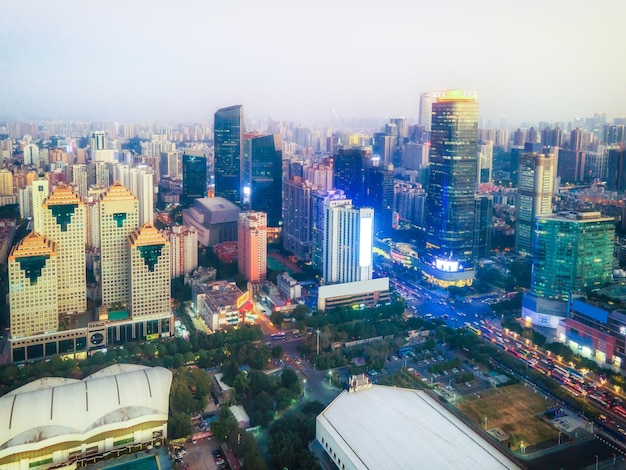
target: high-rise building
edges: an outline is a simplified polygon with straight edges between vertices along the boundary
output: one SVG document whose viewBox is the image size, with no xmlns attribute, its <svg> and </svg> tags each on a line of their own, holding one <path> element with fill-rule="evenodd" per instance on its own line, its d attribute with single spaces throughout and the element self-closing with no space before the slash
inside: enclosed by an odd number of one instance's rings
<svg viewBox="0 0 626 470">
<path fill-rule="evenodd" d="M 160 152 L 160 159 L 159 163 L 160 171 L 160 178 L 167 176 L 173 179 L 179 179 L 178 157 L 178 153 L 174 150 L 172 151 L 166 151 Z M 206 182 L 206 176 L 205 179 Z"/>
<path fill-rule="evenodd" d="M 88 194 L 89 184 L 89 177 L 86 164 L 78 164 L 74 165 L 68 166 L 68 168 L 71 172 L 71 180 L 74 187 L 79 196 L 82 200 L 86 200 Z"/>
<path fill-rule="evenodd" d="M 100 130 L 96 131 L 92 131 L 90 134 L 90 150 L 92 153 L 92 160 L 95 160 L 94 156 L 96 151 L 100 150 L 104 150 L 108 149 L 105 135 L 105 131 Z"/>
<path fill-rule="evenodd" d="M 237 105 L 220 109 L 214 114 L 214 136 L 215 184 L 215 196 L 223 197 L 240 206 L 242 202 L 243 150 L 243 133 L 244 129 L 243 116 L 243 109 L 241 105 Z"/>
<path fill-rule="evenodd" d="M 492 219 L 493 213 L 493 195 L 489 194 L 477 194 L 475 198 L 475 206 L 474 210 L 475 216 L 473 252 L 474 261 L 478 263 L 478 260 L 490 257 L 491 244 L 493 227 Z"/>
<path fill-rule="evenodd" d="M 139 206 L 139 227 L 147 223 L 152 224 L 154 217 L 154 177 L 152 167 L 143 166 L 135 168 L 130 168 L 125 165 L 118 165 L 119 182 L 125 187 L 137 198 Z"/>
<path fill-rule="evenodd" d="M 280 227 L 282 223 L 282 147 L 280 135 L 276 134 L 256 137 L 251 139 L 250 180 L 250 210 L 267 213 L 267 226 L 272 227 Z"/>
<path fill-rule="evenodd" d="M 611 191 L 616 191 L 621 192 L 626 191 L 626 149 L 617 147 L 608 149 L 608 168 L 607 189 Z"/>
<path fill-rule="evenodd" d="M 33 231 L 22 240 L 12 249 L 8 259 L 10 319 L 11 329 L 11 339 L 15 339 L 58 331 L 58 316 L 59 312 L 57 292 L 58 288 L 57 255 L 56 244 L 51 240 Z"/>
<path fill-rule="evenodd" d="M 433 282 L 442 286 L 462 286 L 471 284 L 474 277 L 473 254 L 475 218 L 474 210 L 477 176 L 478 102 L 477 92 L 461 91 L 434 92 L 434 101 L 432 107 L 432 127 L 428 191 L 425 222 L 426 234 L 426 253 L 422 264 L 425 276 Z"/>
<path fill-rule="evenodd" d="M 185 204 L 189 204 L 195 199 L 207 197 L 207 180 L 206 175 L 207 161 L 204 153 L 187 151 L 182 155 L 182 167 L 183 177 L 182 182 L 183 186 L 182 197 Z"/>
<path fill-rule="evenodd" d="M 86 310 L 86 260 L 85 255 L 86 233 L 86 213 L 84 204 L 73 190 L 67 185 L 62 183 L 43 201 L 39 234 L 56 242 L 57 252 L 58 284 L 58 298 L 59 314 L 68 314 L 81 313 Z"/>
<path fill-rule="evenodd" d="M 127 238 L 129 253 L 129 289 L 130 311 L 133 320 L 140 318 L 150 319 L 154 317 L 154 322 L 146 322 L 144 335 L 159 334 L 158 320 L 164 321 L 171 316 L 170 298 L 171 294 L 170 261 L 170 244 L 152 224 L 146 224 L 130 234 Z"/>
<path fill-rule="evenodd" d="M 336 204 L 346 203 L 351 204 L 352 200 L 347 200 L 344 190 L 335 190 L 321 189 L 313 192 L 311 199 L 311 225 L 312 253 L 311 255 L 313 267 L 317 270 L 321 272 L 323 268 L 323 247 L 324 241 L 325 219 L 326 214 L 325 207 L 330 201 L 340 201 Z"/>
<path fill-rule="evenodd" d="M 433 98 L 433 93 L 429 92 L 420 92 L 419 118 L 419 125 L 423 127 L 427 131 L 431 131 L 431 123 L 432 115 L 431 117 Z"/>
<path fill-rule="evenodd" d="M 391 236 L 392 232 L 392 224 L 394 200 L 394 177 L 393 164 L 389 163 L 384 163 L 380 166 L 367 168 L 366 172 L 364 205 L 373 208 L 376 215 L 375 219 L 374 232 L 378 238 L 386 238 Z"/>
<path fill-rule="evenodd" d="M 263 212 L 246 211 L 239 214 L 238 227 L 238 265 L 239 271 L 245 278 L 248 282 L 257 282 L 265 279 L 267 272 L 267 214 Z"/>
<path fill-rule="evenodd" d="M 129 292 L 128 268 L 129 256 L 126 240 L 130 234 L 139 227 L 139 211 L 137 198 L 119 182 L 115 182 L 103 195 L 99 204 L 99 215 L 101 290 L 102 305 L 110 307 L 115 304 L 127 305 Z"/>
<path fill-rule="evenodd" d="M 533 266 L 531 282 L 531 292 L 537 296 L 567 302 L 572 291 L 582 291 L 601 287 L 609 283 L 612 278 L 615 225 L 614 217 L 603 217 L 600 212 L 560 212 L 560 213 L 537 217 L 533 247 Z"/>
<path fill-rule="evenodd" d="M 284 187 L 283 210 L 285 215 L 282 236 L 283 247 L 294 255 L 298 260 L 305 261 L 311 261 L 312 238 L 311 233 L 311 200 L 312 194 L 315 188 L 310 182 L 300 177 L 296 176 L 285 182 Z"/>
<path fill-rule="evenodd" d="M 490 183 L 492 180 L 493 154 L 493 141 L 481 141 L 478 147 L 479 148 L 478 165 L 479 165 L 478 172 L 478 183 Z"/>
<path fill-rule="evenodd" d="M 197 231 L 192 227 L 178 226 L 178 225 L 164 231 L 163 233 L 170 243 L 171 263 L 171 277 L 176 278 L 189 273 L 198 267 L 198 238 Z"/>
<path fill-rule="evenodd" d="M 351 205 L 349 200 L 328 201 L 325 207 L 325 219 L 323 249 L 323 262 L 322 277 L 325 284 L 345 283 L 352 282 L 372 280 L 373 262 L 374 208 L 357 208 Z"/>
<path fill-rule="evenodd" d="M 0 196 L 13 196 L 13 175 L 10 171 L 4 168 L 0 172 Z"/>
<path fill-rule="evenodd" d="M 32 182 L 32 205 L 34 228 L 35 232 L 41 233 L 43 216 L 42 214 L 44 201 L 49 195 L 49 182 L 47 178 L 39 177 Z"/>
<path fill-rule="evenodd" d="M 516 211 L 515 244 L 518 254 L 525 255 L 531 255 L 535 226 L 535 217 L 552 214 L 552 201 L 556 155 L 530 152 L 520 154 L 519 169 L 519 180 L 516 204 Z"/>
<path fill-rule="evenodd" d="M 365 151 L 358 149 L 339 149 L 334 158 L 334 187 L 345 191 L 347 197 L 353 200 L 354 204 L 358 206 L 363 204 L 366 166 L 368 166 L 368 160 Z"/>
</svg>

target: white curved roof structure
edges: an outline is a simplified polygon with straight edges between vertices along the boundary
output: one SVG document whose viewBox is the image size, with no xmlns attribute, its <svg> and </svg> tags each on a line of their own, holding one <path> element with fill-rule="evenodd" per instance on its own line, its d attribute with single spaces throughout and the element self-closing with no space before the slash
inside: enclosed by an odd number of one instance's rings
<svg viewBox="0 0 626 470">
<path fill-rule="evenodd" d="M 81 442 L 99 434 L 120 429 L 126 429 L 137 424 L 152 421 L 167 422 L 172 372 L 162 367 L 148 367 L 126 364 L 118 364 L 106 368 L 82 380 L 58 378 L 42 378 L 21 387 L 0 398 L 0 459 L 15 453 L 40 449 L 65 442 Z"/>
</svg>

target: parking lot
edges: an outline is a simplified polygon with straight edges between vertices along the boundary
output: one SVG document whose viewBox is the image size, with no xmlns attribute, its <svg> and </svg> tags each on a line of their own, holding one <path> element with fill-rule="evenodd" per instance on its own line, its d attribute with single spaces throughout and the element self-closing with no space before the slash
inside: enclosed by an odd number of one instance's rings
<svg viewBox="0 0 626 470">
<path fill-rule="evenodd" d="M 219 442 L 215 439 L 202 439 L 195 444 L 191 442 L 185 443 L 186 453 L 182 456 L 183 462 L 182 464 L 176 464 L 174 468 L 180 470 L 186 468 L 190 470 L 218 470 L 218 468 L 225 468 L 224 466 L 218 467 L 215 462 L 212 453 L 215 450 L 219 448 Z"/>
</svg>

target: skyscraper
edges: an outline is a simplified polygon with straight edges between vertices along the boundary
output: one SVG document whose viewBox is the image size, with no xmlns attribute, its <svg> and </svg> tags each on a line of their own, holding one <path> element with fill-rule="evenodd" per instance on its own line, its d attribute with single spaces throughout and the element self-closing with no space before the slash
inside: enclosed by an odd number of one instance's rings
<svg viewBox="0 0 626 470">
<path fill-rule="evenodd" d="M 251 139 L 251 157 L 250 166 L 251 192 L 250 196 L 251 210 L 267 213 L 267 226 L 272 227 L 280 227 L 282 223 L 282 143 L 280 135 L 276 134 L 256 137 Z"/>
<path fill-rule="evenodd" d="M 433 98 L 433 94 L 430 92 L 420 92 L 419 118 L 419 125 L 423 127 L 427 131 L 431 131 L 431 123 L 432 115 L 431 117 Z"/>
<path fill-rule="evenodd" d="M 257 282 L 266 278 L 267 270 L 267 214 L 263 212 L 247 211 L 239 214 L 238 227 L 238 265 L 239 271 L 245 278 L 248 282 Z"/>
<path fill-rule="evenodd" d="M 393 164 L 389 163 L 381 163 L 381 166 L 371 167 L 367 168 L 365 180 L 365 195 L 363 204 L 374 209 L 376 215 L 375 220 L 374 231 L 377 236 L 381 238 L 390 237 L 392 232 L 392 222 L 394 199 L 394 181 Z"/>
<path fill-rule="evenodd" d="M 207 183 L 206 172 L 207 162 L 204 153 L 194 152 L 187 150 L 182 157 L 182 167 L 183 177 L 182 181 L 183 187 L 182 196 L 184 204 L 190 204 L 194 199 L 207 197 Z"/>
<path fill-rule="evenodd" d="M 137 198 L 119 182 L 115 182 L 101 198 L 99 206 L 100 251 L 101 289 L 102 305 L 111 306 L 116 303 L 127 305 L 128 301 L 128 249 L 126 245 L 126 239 L 139 226 L 139 211 Z"/>
<path fill-rule="evenodd" d="M 312 245 L 311 226 L 311 199 L 314 187 L 310 182 L 297 176 L 292 178 L 284 183 L 284 194 L 283 207 L 285 216 L 282 234 L 283 247 L 294 255 L 298 260 L 307 261 L 311 261 L 311 249 Z"/>
<path fill-rule="evenodd" d="M 518 253 L 524 255 L 530 255 L 532 251 L 532 244 L 534 236 L 535 220 L 536 216 L 548 215 L 552 213 L 552 203 L 555 163 L 556 157 L 552 154 L 525 152 L 520 155 L 519 168 L 519 180 L 516 204 L 516 222 L 515 235 L 516 241 L 515 245 Z"/>
<path fill-rule="evenodd" d="M 349 200 L 328 201 L 325 207 L 325 219 L 323 249 L 323 267 L 322 272 L 323 282 L 327 284 L 355 282 L 368 280 L 372 279 L 373 261 L 374 210 L 370 208 L 357 208 L 351 205 Z"/>
<path fill-rule="evenodd" d="M 237 105 L 220 109 L 214 114 L 215 180 L 215 196 L 223 197 L 240 206 L 242 201 L 243 132 L 244 128 L 243 117 L 243 109 L 241 105 Z"/>
<path fill-rule="evenodd" d="M 171 294 L 170 261 L 170 250 L 169 243 L 157 229 L 150 224 L 145 224 L 127 237 L 127 246 L 129 250 L 129 289 L 130 311 L 133 320 L 140 319 L 154 319 L 154 322 L 147 321 L 143 324 L 146 329 L 139 336 L 158 334 L 161 330 L 169 331 L 169 327 L 162 324 L 169 322 L 171 314 L 170 298 Z M 159 326 L 159 320 L 163 323 Z"/>
<path fill-rule="evenodd" d="M 10 320 L 11 328 L 11 339 L 15 339 L 58 331 L 58 301 L 57 252 L 55 243 L 33 231 L 22 240 L 12 249 L 8 259 Z"/>
<path fill-rule="evenodd" d="M 425 276 L 433 282 L 443 286 L 455 285 L 460 286 L 471 284 L 474 277 L 473 261 L 474 217 L 475 192 L 477 179 L 478 100 L 477 92 L 462 91 L 433 92 L 432 121 L 428 194 L 426 201 L 426 254 L 422 264 Z"/>
<path fill-rule="evenodd" d="M 334 158 L 334 187 L 345 191 L 347 197 L 353 200 L 354 204 L 358 206 L 363 205 L 365 179 L 365 175 L 368 159 L 364 151 L 357 148 L 351 149 L 339 149 Z"/>
<path fill-rule="evenodd" d="M 603 217 L 600 212 L 560 212 L 560 213 L 537 217 L 533 249 L 533 266 L 531 282 L 531 292 L 537 296 L 560 301 L 568 301 L 571 291 L 599 288 L 609 283 L 612 279 L 613 257 L 615 229 L 613 217 Z"/>
<path fill-rule="evenodd" d="M 321 189 L 313 192 L 311 199 L 311 226 L 312 248 L 312 263 L 314 268 L 321 272 L 323 268 L 323 250 L 325 223 L 325 206 L 330 201 L 346 201 L 346 196 L 344 190 L 333 190 Z M 351 204 L 351 200 L 346 202 Z"/>
</svg>

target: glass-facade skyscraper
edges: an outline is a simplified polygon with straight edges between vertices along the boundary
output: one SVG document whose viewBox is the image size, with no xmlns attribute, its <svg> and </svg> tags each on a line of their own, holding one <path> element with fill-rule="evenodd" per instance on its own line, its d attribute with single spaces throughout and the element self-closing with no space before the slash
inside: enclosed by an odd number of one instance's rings
<svg viewBox="0 0 626 470">
<path fill-rule="evenodd" d="M 478 130 L 478 109 L 477 92 L 455 91 L 433 92 L 431 140 L 428 193 L 425 206 L 426 251 L 422 264 L 424 273 L 427 279 L 443 287 L 452 285 L 462 286 L 471 284 L 474 277 L 473 261 L 473 250 L 475 215 L 474 210 L 477 178 Z"/>
<path fill-rule="evenodd" d="M 244 128 L 243 119 L 243 109 L 241 104 L 219 109 L 214 116 L 214 144 L 215 152 L 214 156 L 215 174 L 215 196 L 223 197 L 240 206 L 242 205 L 243 132 Z"/>
<path fill-rule="evenodd" d="M 261 136 L 252 138 L 251 143 L 250 175 L 251 183 L 251 210 L 265 212 L 267 216 L 267 227 L 280 227 L 282 223 L 282 140 L 279 134 Z"/>
<path fill-rule="evenodd" d="M 193 154 L 188 151 L 182 156 L 183 184 L 183 197 L 184 203 L 189 204 L 195 199 L 202 198 L 207 196 L 206 161 L 206 157 L 202 154 Z"/>
</svg>

